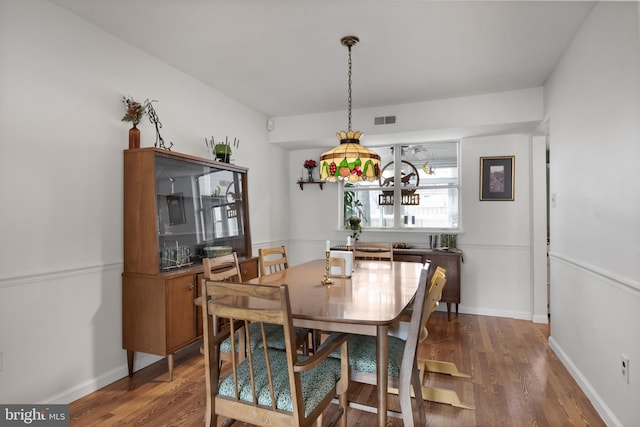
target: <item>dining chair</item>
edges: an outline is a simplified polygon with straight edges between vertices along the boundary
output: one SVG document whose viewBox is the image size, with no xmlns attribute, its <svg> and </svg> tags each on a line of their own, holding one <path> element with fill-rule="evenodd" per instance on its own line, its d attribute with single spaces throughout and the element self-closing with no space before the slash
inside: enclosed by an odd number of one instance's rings
<svg viewBox="0 0 640 427">
<path fill-rule="evenodd" d="M 274 273 L 288 268 L 288 262 L 285 245 L 268 248 L 263 248 L 259 249 L 259 263 L 260 275 L 262 276 Z"/>
<path fill-rule="evenodd" d="M 339 396 L 339 409 L 327 425 L 347 426 L 348 342 L 346 334 L 336 335 L 336 339 L 322 350 L 308 357 L 297 353 L 288 289 L 287 285 L 274 286 L 217 282 L 205 280 L 202 285 L 203 299 L 203 325 L 205 345 L 205 373 L 206 393 L 205 426 L 217 426 L 219 416 L 261 426 L 311 426 L 317 422 L 322 425 L 322 414 L 335 396 Z M 220 344 L 230 338 L 234 341 L 238 323 L 242 325 L 248 342 L 254 339 L 260 340 L 262 345 L 247 348 L 247 357 L 241 362 L 232 359 L 230 372 L 222 374 L 217 356 Z M 284 329 L 285 351 L 268 348 L 267 335 L 264 329 L 265 322 L 278 325 Z M 229 327 L 217 333 L 213 332 L 214 317 L 230 318 Z M 249 328 L 248 324 L 261 326 L 259 332 Z M 253 303 L 251 307 L 236 302 L 249 300 Z M 340 359 L 328 357 L 331 353 L 340 352 Z"/>
<path fill-rule="evenodd" d="M 229 281 L 234 279 L 238 282 L 243 282 L 236 252 L 232 252 L 234 253 L 218 257 L 203 259 L 203 268 L 205 280 L 218 281 Z M 269 340 L 269 344 L 274 348 L 283 350 L 285 345 L 283 331 L 280 326 L 266 323 L 265 327 Z M 305 339 L 309 333 L 309 329 L 303 328 L 296 328 L 296 340 L 306 355 L 309 347 Z M 225 360 L 230 360 L 231 350 L 231 340 L 227 340 L 221 344 L 220 348 L 221 354 L 221 358 Z M 241 361 L 246 351 L 243 336 L 242 334 L 234 353 Z M 255 341 L 250 343 L 251 347 L 262 343 Z M 223 323 L 226 321 L 220 319 Z"/>
<path fill-rule="evenodd" d="M 288 268 L 288 260 L 286 251 L 286 247 L 284 245 L 275 247 L 259 249 L 259 265 L 260 275 L 264 276 L 281 272 Z M 312 330 L 305 328 L 296 328 L 296 332 L 297 342 L 302 346 L 304 354 L 308 354 L 309 349 L 313 347 L 313 334 Z M 284 349 L 284 340 L 272 336 L 271 345 L 281 349 Z M 311 340 L 311 345 L 308 341 Z"/>
<path fill-rule="evenodd" d="M 203 258 L 203 272 L 204 280 L 221 281 L 228 281 L 235 280 L 242 283 L 242 276 L 238 261 L 236 251 L 230 254 L 211 258 Z M 240 360 L 244 357 L 245 351 L 245 343 L 243 339 L 240 339 L 236 347 L 236 351 L 232 352 L 231 340 L 229 339 L 222 343 L 220 347 L 220 360 L 231 360 L 232 354 Z M 228 319 L 218 318 L 214 327 L 214 332 L 228 324 Z M 196 305 L 202 305 L 203 293 L 195 300 Z M 204 346 L 201 346 L 200 352 L 204 354 Z"/>
<path fill-rule="evenodd" d="M 354 259 L 386 260 L 393 261 L 393 247 L 391 242 L 366 242 L 356 241 L 354 245 Z"/>
<path fill-rule="evenodd" d="M 444 280 L 446 284 L 446 271 L 443 267 L 437 266 L 431 278 L 427 300 L 423 309 L 423 314 L 418 342 L 420 344 L 426 340 L 428 333 L 427 323 L 431 315 L 436 309 L 441 298 L 442 290 L 432 298 L 431 290 L 436 289 L 436 285 L 439 280 Z M 470 375 L 460 372 L 454 363 L 429 359 L 422 359 L 418 358 L 417 362 L 420 378 L 420 383 L 424 384 L 424 379 L 427 373 L 440 373 L 458 377 L 470 378 Z M 467 409 L 474 409 L 473 406 L 462 403 L 457 393 L 453 390 L 424 386 L 422 386 L 422 395 L 424 400 L 447 404 L 457 407 Z M 411 305 L 403 313 L 401 317 L 401 321 L 407 321 L 407 313 L 412 313 L 413 309 Z M 388 392 L 398 394 L 397 390 L 391 388 Z"/>
<path fill-rule="evenodd" d="M 444 277 L 446 280 L 447 274 L 447 269 L 437 266 L 431 276 L 431 280 L 427 289 L 428 293 L 438 277 Z M 400 315 L 400 322 L 411 322 L 411 313 L 413 313 L 413 302 L 405 308 Z M 422 325 L 422 329 L 420 331 L 420 335 L 419 342 L 423 341 L 427 338 L 428 332 L 426 323 L 428 319 L 423 319 Z M 428 269 L 432 261 L 429 260 L 424 263 L 426 269 Z M 427 314 L 426 309 L 423 315 L 427 315 Z M 439 305 L 436 302 L 436 306 L 434 309 Z M 430 312 L 428 316 L 432 315 Z M 438 298 L 438 302 L 441 300 Z"/>
<path fill-rule="evenodd" d="M 388 336 L 388 362 L 389 386 L 398 390 L 402 418 L 405 426 L 409 427 L 426 425 L 425 409 L 419 372 L 416 359 L 418 341 L 424 305 L 433 303 L 444 285 L 445 279 L 440 279 L 432 288 L 431 292 L 425 297 L 427 291 L 428 269 L 422 268 L 417 291 L 414 300 L 414 309 L 409 326 L 403 339 L 392 335 Z M 349 338 L 350 381 L 377 385 L 377 352 L 376 337 L 367 335 L 351 334 Z M 411 388 L 415 394 L 417 411 L 413 412 Z M 321 352 L 325 344 L 332 342 L 334 334 L 331 334 L 320 348 Z M 338 353 L 334 352 L 332 357 L 340 357 Z"/>
</svg>

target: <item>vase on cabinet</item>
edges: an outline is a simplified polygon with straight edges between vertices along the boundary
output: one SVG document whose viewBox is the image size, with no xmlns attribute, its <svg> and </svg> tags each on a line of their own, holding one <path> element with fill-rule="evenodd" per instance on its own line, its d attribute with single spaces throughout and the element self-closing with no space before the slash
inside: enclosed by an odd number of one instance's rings
<svg viewBox="0 0 640 427">
<path fill-rule="evenodd" d="M 135 123 L 134 123 L 132 128 L 129 131 L 129 149 L 135 149 L 140 148 L 140 131 L 137 127 Z"/>
</svg>

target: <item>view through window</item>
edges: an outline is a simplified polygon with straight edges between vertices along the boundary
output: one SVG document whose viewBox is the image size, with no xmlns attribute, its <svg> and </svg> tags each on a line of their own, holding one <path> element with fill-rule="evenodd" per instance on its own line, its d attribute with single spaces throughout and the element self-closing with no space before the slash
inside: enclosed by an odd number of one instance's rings
<svg viewBox="0 0 640 427">
<path fill-rule="evenodd" d="M 343 189 L 343 223 L 349 229 L 349 219 L 355 217 L 360 219 L 360 227 L 367 228 L 396 230 L 411 229 L 444 230 L 449 231 L 459 229 L 459 192 L 460 188 L 459 169 L 459 144 L 457 140 L 416 144 L 401 144 L 374 148 L 381 157 L 381 175 L 379 180 L 372 182 L 346 182 Z"/>
</svg>

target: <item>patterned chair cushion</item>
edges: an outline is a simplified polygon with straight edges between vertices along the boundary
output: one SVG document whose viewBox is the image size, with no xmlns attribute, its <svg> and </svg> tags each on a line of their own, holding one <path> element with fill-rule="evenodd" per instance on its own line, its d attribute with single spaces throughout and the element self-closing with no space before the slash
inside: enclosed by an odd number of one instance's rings
<svg viewBox="0 0 640 427">
<path fill-rule="evenodd" d="M 301 373 L 302 392 L 305 408 L 305 416 L 311 413 L 326 396 L 334 388 L 340 377 L 340 359 L 327 358 L 314 369 Z M 288 373 L 287 357 L 286 352 L 272 349 L 268 351 L 272 371 L 276 404 L 277 409 L 288 412 L 293 412 Z M 271 400 L 265 360 L 265 351 L 261 348 L 256 348 L 253 353 L 253 358 L 257 400 L 260 405 L 271 407 Z M 249 370 L 249 362 L 246 358 L 238 367 L 237 371 L 238 379 L 238 391 L 240 400 L 249 402 L 253 401 Z M 218 395 L 235 399 L 233 378 L 234 374 L 230 373 L 221 380 L 218 390 Z M 306 360 L 305 356 L 299 355 L 298 360 Z"/>
<path fill-rule="evenodd" d="M 281 350 L 285 351 L 284 331 L 282 325 L 277 325 L 265 323 L 265 332 L 270 348 Z M 250 323 L 251 348 L 262 345 L 262 341 L 260 327 L 260 323 Z M 229 337 L 220 344 L 220 352 L 231 352 L 231 338 Z M 304 336 L 308 333 L 308 329 L 302 328 L 295 328 L 296 341 Z M 236 332 L 236 351 L 238 351 L 238 332 Z"/>
<path fill-rule="evenodd" d="M 375 375 L 377 373 L 376 364 L 376 337 L 356 334 L 349 335 L 349 360 L 351 369 L 356 371 Z M 402 359 L 405 346 L 405 341 L 393 336 L 389 336 L 388 339 L 389 352 L 388 357 L 388 370 L 389 376 L 399 378 Z M 329 356 L 333 358 L 340 358 L 340 351 L 335 351 Z M 334 339 L 334 333 L 322 344 L 324 345 Z"/>
</svg>

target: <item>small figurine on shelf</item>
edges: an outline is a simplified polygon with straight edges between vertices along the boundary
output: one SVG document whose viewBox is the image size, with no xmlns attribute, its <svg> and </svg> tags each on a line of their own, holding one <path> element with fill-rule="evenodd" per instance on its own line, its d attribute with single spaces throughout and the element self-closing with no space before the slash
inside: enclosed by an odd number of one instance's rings
<svg viewBox="0 0 640 427">
<path fill-rule="evenodd" d="M 304 161 L 304 166 L 307 170 L 308 176 L 308 182 L 312 182 L 314 181 L 313 174 L 313 169 L 317 166 L 316 161 L 312 159 L 309 159 Z"/>
</svg>

